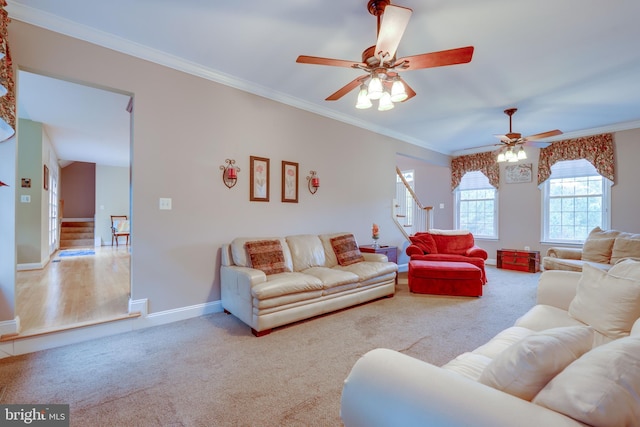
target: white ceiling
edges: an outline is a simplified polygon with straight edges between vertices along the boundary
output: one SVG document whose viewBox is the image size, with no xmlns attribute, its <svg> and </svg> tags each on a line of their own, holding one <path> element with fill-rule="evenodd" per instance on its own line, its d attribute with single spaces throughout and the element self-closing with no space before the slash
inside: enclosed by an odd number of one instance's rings
<svg viewBox="0 0 640 427">
<path fill-rule="evenodd" d="M 403 72 L 402 76 L 418 95 L 388 112 L 355 109 L 356 90 L 336 102 L 328 102 L 323 99 L 361 74 L 358 70 L 295 63 L 298 54 L 360 61 L 362 51 L 376 42 L 376 18 L 367 12 L 367 0 L 320 1 L 300 0 L 263 1 L 161 0 L 119 0 L 103 1 L 71 0 L 9 0 L 8 10 L 11 17 L 191 73 L 446 154 L 469 154 L 469 147 L 488 146 L 478 151 L 489 151 L 497 140 L 494 135 L 507 133 L 510 123 L 503 110 L 510 107 L 519 108 L 513 119 L 513 130 L 525 136 L 560 128 L 565 134 L 552 140 L 640 127 L 640 51 L 636 44 L 640 37 L 640 1 L 632 0 L 609 2 L 601 0 L 483 0 L 398 0 L 393 3 L 414 9 L 398 50 L 398 57 L 474 45 L 474 59 L 468 64 Z"/>
</svg>

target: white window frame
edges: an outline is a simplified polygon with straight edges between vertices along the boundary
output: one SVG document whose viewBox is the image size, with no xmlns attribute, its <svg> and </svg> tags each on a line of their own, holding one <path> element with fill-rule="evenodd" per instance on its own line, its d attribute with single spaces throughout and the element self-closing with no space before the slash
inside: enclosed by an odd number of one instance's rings
<svg viewBox="0 0 640 427">
<path fill-rule="evenodd" d="M 475 171 L 473 172 L 467 172 L 462 178 L 460 185 L 455 189 L 454 208 L 454 224 L 456 229 L 461 229 L 461 212 L 460 212 L 463 201 L 461 199 L 461 195 L 463 191 L 485 190 L 492 190 L 494 195 L 493 200 L 493 205 L 494 209 L 493 214 L 493 229 L 494 233 L 491 235 L 481 234 L 471 229 L 471 231 L 476 239 L 499 239 L 498 227 L 499 221 L 498 215 L 499 211 L 498 207 L 499 203 L 498 196 L 498 190 L 489 184 L 488 178 L 481 171 Z M 465 180 L 465 177 L 472 179 L 472 182 Z M 483 178 L 479 179 L 477 174 L 481 174 Z M 490 199 L 481 199 L 485 201 Z M 476 177 L 472 177 L 472 175 L 476 175 Z M 479 182 L 484 180 L 484 183 Z"/>
<path fill-rule="evenodd" d="M 578 167 L 572 175 L 570 171 L 565 169 L 560 175 L 554 175 L 553 170 L 556 165 L 563 167 L 562 162 L 566 165 L 573 161 L 557 162 L 552 169 L 552 175 L 541 186 L 542 195 L 541 214 L 542 223 L 541 226 L 541 243 L 553 244 L 580 245 L 584 244 L 584 239 L 559 239 L 550 237 L 550 214 L 549 210 L 551 197 L 550 192 L 550 184 L 552 179 L 567 178 L 579 178 L 599 176 L 602 180 L 602 191 L 600 195 L 602 199 L 601 205 L 603 210 L 601 224 L 596 225 L 606 230 L 610 228 L 611 220 L 611 188 L 612 182 L 598 174 L 593 166 Z M 587 228 L 585 238 L 594 226 L 592 223 Z M 571 198 L 573 196 L 567 195 L 557 197 Z M 584 197 L 584 195 L 576 195 L 575 197 Z M 586 160 L 582 163 L 589 161 Z M 586 170 L 591 169 L 591 171 Z"/>
</svg>

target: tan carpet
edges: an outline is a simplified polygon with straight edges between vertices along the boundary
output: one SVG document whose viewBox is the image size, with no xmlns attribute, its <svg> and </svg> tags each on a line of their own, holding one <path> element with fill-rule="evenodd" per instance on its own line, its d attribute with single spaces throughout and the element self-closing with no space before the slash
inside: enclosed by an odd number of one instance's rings
<svg viewBox="0 0 640 427">
<path fill-rule="evenodd" d="M 461 352 L 473 349 L 510 325 L 534 304 L 538 274 L 521 273 L 487 267 L 488 281 L 482 298 L 444 297 L 412 294 L 408 292 L 405 275 L 401 276 L 395 297 L 380 300 L 275 330 L 272 334 L 259 338 L 252 336 L 248 328 L 234 317 L 221 313 L 31 354 L 0 360 L 0 403 L 70 403 L 72 426 L 340 426 L 340 399 L 343 382 L 356 360 L 369 350 L 379 347 L 391 348 L 440 366 Z"/>
</svg>

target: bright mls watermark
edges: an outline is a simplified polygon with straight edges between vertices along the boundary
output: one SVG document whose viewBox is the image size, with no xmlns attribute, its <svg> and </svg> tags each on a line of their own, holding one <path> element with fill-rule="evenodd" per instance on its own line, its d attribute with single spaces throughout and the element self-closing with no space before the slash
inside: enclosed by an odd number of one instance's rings
<svg viewBox="0 0 640 427">
<path fill-rule="evenodd" d="M 0 425 L 5 426 L 27 426 L 50 427 L 69 427 L 69 404 L 53 404 L 49 405 L 41 404 L 8 404 L 6 405 L 0 405 Z"/>
</svg>

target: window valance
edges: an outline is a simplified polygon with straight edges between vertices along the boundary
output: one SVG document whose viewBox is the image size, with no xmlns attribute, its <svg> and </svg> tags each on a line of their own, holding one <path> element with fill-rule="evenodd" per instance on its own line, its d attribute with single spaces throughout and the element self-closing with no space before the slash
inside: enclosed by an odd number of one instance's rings
<svg viewBox="0 0 640 427">
<path fill-rule="evenodd" d="M 451 163 L 451 171 L 452 191 L 458 187 L 465 173 L 473 171 L 481 171 L 488 179 L 491 185 L 497 189 L 499 186 L 499 166 L 496 160 L 495 154 L 492 152 L 486 152 L 484 153 L 480 153 L 462 156 L 454 157 Z"/>
<path fill-rule="evenodd" d="M 538 169 L 538 186 L 551 177 L 551 167 L 558 161 L 586 159 L 595 167 L 599 174 L 608 179 L 613 183 L 614 182 L 614 160 L 613 137 L 614 136 L 610 133 L 558 141 L 545 148 L 540 149 Z"/>
<path fill-rule="evenodd" d="M 0 0 L 0 81 L 1 91 L 6 93 L 0 97 L 0 142 L 12 137 L 15 133 L 16 119 L 16 109 L 15 88 L 13 72 L 13 67 L 7 38 L 8 32 L 8 24 L 10 20 L 5 9 L 7 5 L 6 0 Z"/>
</svg>

